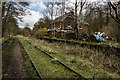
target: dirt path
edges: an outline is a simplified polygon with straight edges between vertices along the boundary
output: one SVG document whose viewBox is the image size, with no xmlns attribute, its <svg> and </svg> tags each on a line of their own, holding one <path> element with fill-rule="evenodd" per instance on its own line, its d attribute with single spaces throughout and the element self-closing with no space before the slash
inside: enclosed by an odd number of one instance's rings
<svg viewBox="0 0 120 80">
<path fill-rule="evenodd" d="M 10 77 L 11 76 L 13 78 L 26 78 L 28 76 L 24 65 L 24 59 L 21 51 L 20 46 L 18 42 L 19 41 L 15 39 L 15 45 L 13 53 L 14 55 L 13 54 L 13 59 L 11 69 L 12 69 Z"/>
<path fill-rule="evenodd" d="M 29 78 L 30 77 L 29 72 L 28 72 L 26 67 L 25 64 L 25 60 L 23 56 L 22 50 L 21 49 L 20 44 L 19 44 L 17 39 L 13 39 L 15 40 L 10 41 L 7 45 L 2 48 L 2 72 L 3 78 Z"/>
</svg>

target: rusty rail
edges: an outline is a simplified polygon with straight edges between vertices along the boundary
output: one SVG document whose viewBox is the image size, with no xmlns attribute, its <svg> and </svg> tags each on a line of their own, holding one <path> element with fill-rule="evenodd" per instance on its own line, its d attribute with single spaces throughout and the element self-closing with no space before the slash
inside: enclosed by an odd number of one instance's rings
<svg viewBox="0 0 120 80">
<path fill-rule="evenodd" d="M 2 46 L 4 46 L 14 37 L 10 37 L 9 39 L 2 43 Z"/>
<path fill-rule="evenodd" d="M 52 56 L 48 53 L 41 49 L 36 46 L 33 47 L 39 50 L 44 53 L 52 59 L 54 59 L 59 63 L 65 67 L 69 70 L 73 72 L 79 76 L 80 80 L 86 80 L 88 79 L 84 77 L 77 72 L 66 65 L 62 62 L 58 60 L 57 60 Z M 26 40 L 28 43 L 32 45 L 32 43 Z"/>
<path fill-rule="evenodd" d="M 31 58 L 32 57 L 29 57 L 29 55 L 27 51 L 21 42 L 18 40 L 19 43 L 25 51 L 25 52 L 29 58 L 32 65 L 36 72 L 38 77 L 41 79 L 39 80 L 42 80 L 42 77 L 39 72 L 37 68 Z"/>
</svg>

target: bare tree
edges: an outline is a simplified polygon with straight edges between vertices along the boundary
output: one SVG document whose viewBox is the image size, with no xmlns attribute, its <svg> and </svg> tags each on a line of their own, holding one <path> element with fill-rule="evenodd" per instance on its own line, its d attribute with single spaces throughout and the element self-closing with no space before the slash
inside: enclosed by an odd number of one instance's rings
<svg viewBox="0 0 120 80">
<path fill-rule="evenodd" d="M 61 14 L 63 18 L 62 17 L 63 20 L 59 22 L 63 22 L 62 29 L 64 29 L 64 16 L 63 16 L 65 12 L 65 2 L 66 1 L 62 2 L 62 10 Z M 62 32 L 62 38 L 64 38 L 64 34 Z"/>
<path fill-rule="evenodd" d="M 78 23 L 77 27 L 78 31 L 79 34 L 79 27 L 81 22 L 80 21 L 82 15 L 82 11 L 84 6 L 86 2 L 86 0 L 85 1 L 81 0 L 80 5 L 79 15 L 77 23 Z"/>
<path fill-rule="evenodd" d="M 12 27 L 16 27 L 15 26 L 11 26 L 7 24 L 13 22 L 10 20 L 12 16 L 13 19 L 14 18 L 15 22 L 16 25 L 17 23 L 17 19 L 15 19 L 16 18 L 20 19 L 21 20 L 18 16 L 19 15 L 25 15 L 25 9 L 23 9 L 23 6 L 19 6 L 21 4 L 18 2 L 2 2 L 2 36 L 6 37 L 10 36 L 8 34 L 8 29 L 12 29 L 11 28 L 11 27 L 14 28 Z M 15 5 L 19 7 L 19 10 L 17 7 L 13 6 Z M 23 4 L 25 4 L 25 2 L 20 3 Z M 9 28 L 9 27 L 10 27 L 10 28 Z"/>
<path fill-rule="evenodd" d="M 53 9 L 54 5 L 55 4 L 51 3 L 51 19 L 52 23 L 51 25 L 51 29 L 52 31 L 54 27 L 53 20 Z M 52 34 L 53 35 L 54 35 L 53 31 Z"/>
<path fill-rule="evenodd" d="M 75 21 L 75 29 L 76 39 L 77 37 L 78 32 L 79 34 L 78 30 L 77 25 L 77 7 L 78 7 L 77 3 L 78 5 L 77 0 L 75 2 L 75 19 L 74 17 Z"/>
<path fill-rule="evenodd" d="M 51 26 L 52 36 L 54 36 L 54 32 L 52 30 L 54 29 L 53 16 L 54 11 L 53 13 L 54 9 L 53 11 L 54 7 L 54 2 L 48 2 L 46 3 L 47 7 L 47 13 L 50 14 L 51 18 Z"/>
<path fill-rule="evenodd" d="M 110 8 L 110 15 L 118 24 L 118 33 L 117 40 L 120 44 L 120 34 L 119 36 L 120 32 L 120 15 L 119 11 L 120 7 L 120 1 L 118 2 L 116 3 L 118 4 L 113 4 L 113 3 L 109 1 L 108 4 Z M 112 9 L 115 14 L 113 16 L 112 11 Z"/>
<path fill-rule="evenodd" d="M 58 14 L 57 15 L 58 11 L 58 4 L 55 9 L 55 19 L 56 17 Z M 56 21 L 54 21 L 54 37 L 56 37 L 55 34 L 55 27 Z"/>
<path fill-rule="evenodd" d="M 12 3 L 8 3 L 8 5 L 6 2 L 2 2 L 2 36 L 4 36 L 5 28 L 6 28 L 6 24 L 9 18 L 10 14 L 10 10 Z M 5 8 L 8 7 L 7 9 Z M 6 15 L 5 13 L 6 11 Z"/>
<path fill-rule="evenodd" d="M 75 3 L 75 27 L 76 31 L 75 29 L 76 38 L 80 37 L 79 36 L 79 32 L 80 20 L 82 15 L 82 11 L 84 6 L 86 2 L 86 0 L 82 1 L 84 0 L 82 0 L 79 2 L 76 0 Z M 77 15 L 78 9 L 77 11 L 78 5 L 80 7 L 79 12 L 78 18 L 77 19 Z"/>
<path fill-rule="evenodd" d="M 111 2 L 108 2 L 108 4 L 110 8 L 110 15 L 116 22 L 120 24 L 120 17 L 118 12 L 118 8 L 116 7 L 120 6 L 120 0 L 117 5 L 115 5 Z M 115 14 L 114 16 L 112 13 L 112 9 Z"/>
</svg>

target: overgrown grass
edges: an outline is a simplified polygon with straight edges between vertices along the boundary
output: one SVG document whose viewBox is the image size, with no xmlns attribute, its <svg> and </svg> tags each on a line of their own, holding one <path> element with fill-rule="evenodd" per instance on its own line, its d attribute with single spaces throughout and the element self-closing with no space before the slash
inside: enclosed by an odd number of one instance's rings
<svg viewBox="0 0 120 80">
<path fill-rule="evenodd" d="M 12 39 L 16 38 L 15 37 L 14 35 L 13 38 L 11 35 L 10 37 L 4 38 L 0 41 L 0 44 L 2 44 L 10 38 L 12 37 Z"/>
<path fill-rule="evenodd" d="M 120 44 L 115 41 L 111 41 L 109 40 L 105 42 L 107 43 L 106 44 L 110 45 L 111 46 L 120 48 L 119 44 L 120 46 Z"/>
<path fill-rule="evenodd" d="M 29 59 L 29 57 L 23 48 L 21 48 L 22 53 L 24 57 L 24 64 L 26 68 L 24 69 L 26 69 L 28 74 L 29 74 L 29 78 L 35 78 L 39 79 L 39 76 L 38 78 L 37 74 L 34 69 Z"/>
<path fill-rule="evenodd" d="M 74 73 L 70 71 L 66 68 L 64 67 L 55 60 L 53 60 L 43 53 L 37 50 L 31 45 L 22 38 L 19 38 L 19 39 L 24 45 L 26 49 L 29 54 L 29 55 L 32 59 L 36 66 L 43 78 L 76 78 L 79 76 Z"/>
<path fill-rule="evenodd" d="M 2 39 L 2 41 L 0 43 L 0 44 L 3 43 L 9 39 L 10 38 L 6 38 Z"/>
<path fill-rule="evenodd" d="M 11 76 L 9 75 L 11 72 L 11 64 L 10 64 L 13 60 L 12 61 L 14 48 L 15 47 L 14 40 L 13 41 L 14 37 L 7 45 L 2 48 L 2 65 L 3 63 L 2 68 L 3 78 L 9 78 Z M 9 55 L 8 53 L 9 51 Z"/>
<path fill-rule="evenodd" d="M 33 40 L 29 40 L 33 45 L 37 45 L 40 48 L 48 52 L 53 56 L 55 57 L 69 66 L 73 69 L 80 73 L 82 75 L 88 78 L 94 78 L 92 77 L 97 78 L 120 78 L 120 77 L 119 73 L 120 67 L 119 64 L 120 66 L 119 60 L 116 56 L 112 55 L 108 56 L 105 56 L 104 53 L 101 53 L 97 51 L 88 49 L 87 47 L 85 48 L 80 47 L 77 45 L 78 46 L 69 45 L 61 43 L 50 43 L 43 40 L 31 39 Z M 27 38 L 24 39 L 28 40 Z"/>
<path fill-rule="evenodd" d="M 113 47 L 117 47 L 120 48 L 119 44 L 115 41 L 105 40 L 105 42 L 98 43 L 94 42 L 90 42 L 81 40 L 72 40 L 74 39 L 69 40 L 58 38 L 52 37 L 52 38 L 45 36 L 41 38 L 47 39 L 56 40 L 60 41 L 58 40 L 63 41 L 68 41 L 72 42 L 83 43 L 89 45 L 89 44 L 94 45 L 100 45 L 104 46 L 108 45 Z"/>
</svg>

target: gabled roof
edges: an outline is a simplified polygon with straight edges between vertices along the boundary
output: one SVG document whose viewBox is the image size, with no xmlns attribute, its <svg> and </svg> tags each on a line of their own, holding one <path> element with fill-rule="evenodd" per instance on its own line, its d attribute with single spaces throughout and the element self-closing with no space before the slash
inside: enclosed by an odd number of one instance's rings
<svg viewBox="0 0 120 80">
<path fill-rule="evenodd" d="M 66 17 L 73 18 L 74 18 L 74 13 L 75 12 L 71 11 L 67 13 L 66 13 L 62 16 L 57 17 L 53 22 L 55 21 L 56 22 L 63 21 Z"/>
</svg>

